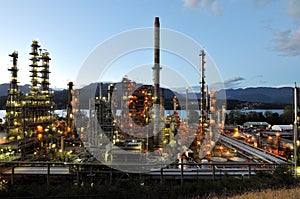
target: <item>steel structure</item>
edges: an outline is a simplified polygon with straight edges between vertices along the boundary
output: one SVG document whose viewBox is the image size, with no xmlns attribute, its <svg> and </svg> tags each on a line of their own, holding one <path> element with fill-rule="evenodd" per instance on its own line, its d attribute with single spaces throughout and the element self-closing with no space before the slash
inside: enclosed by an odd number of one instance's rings
<svg viewBox="0 0 300 199">
<path fill-rule="evenodd" d="M 66 132 L 69 133 L 74 131 L 74 121 L 73 104 L 73 97 L 74 93 L 73 86 L 73 82 L 69 82 L 68 85 L 68 96 L 67 113 L 67 117 L 66 115 L 67 123 L 67 127 Z"/>
<path fill-rule="evenodd" d="M 24 137 L 24 134 L 22 133 L 20 128 L 22 120 L 21 119 L 21 109 L 20 96 L 20 92 L 18 88 L 18 84 L 17 75 L 18 70 L 17 66 L 18 52 L 14 51 L 13 53 L 9 55 L 9 56 L 13 58 L 13 65 L 12 67 L 8 69 L 11 73 L 11 77 L 10 86 L 8 90 L 8 95 L 6 103 L 6 128 L 8 135 L 11 139 L 20 139 Z"/>
<path fill-rule="evenodd" d="M 9 141 L 17 139 L 22 139 L 25 137 L 31 137 L 37 134 L 48 134 L 51 130 L 55 120 L 54 115 L 54 110 L 53 91 L 50 91 L 49 84 L 49 63 L 50 59 L 48 51 L 40 49 L 39 41 L 33 40 L 31 46 L 30 58 L 31 62 L 30 66 L 31 79 L 30 92 L 22 95 L 18 89 L 17 80 L 17 62 L 18 54 L 16 51 L 10 55 L 13 59 L 13 66 L 8 70 L 12 72 L 10 87 L 8 94 L 6 108 L 7 132 Z"/>
</svg>

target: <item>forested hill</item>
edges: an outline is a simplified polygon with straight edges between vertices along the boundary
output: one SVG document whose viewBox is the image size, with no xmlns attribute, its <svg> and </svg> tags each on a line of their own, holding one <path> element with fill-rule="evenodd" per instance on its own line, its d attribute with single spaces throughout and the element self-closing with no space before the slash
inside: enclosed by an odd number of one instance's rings
<svg viewBox="0 0 300 199">
<path fill-rule="evenodd" d="M 264 87 L 258 87 L 256 88 L 251 88 L 227 89 L 226 92 L 227 105 L 227 109 L 232 109 L 239 108 L 248 107 L 256 109 L 275 109 L 279 108 L 281 109 L 287 104 L 293 104 L 293 88 L 289 87 L 278 88 Z M 67 100 L 67 90 L 65 89 L 63 90 L 58 90 L 54 92 L 54 100 L 58 109 L 62 109 L 66 108 Z M 5 104 L 7 97 L 7 91 L 9 87 L 9 84 L 0 84 L 0 109 L 5 109 Z M 98 84 L 94 83 L 80 89 L 81 95 L 89 95 L 92 91 L 97 96 L 99 92 Z M 179 94 L 168 89 L 164 89 L 165 99 L 172 99 L 174 95 L 181 95 L 182 98 L 186 94 Z M 19 86 L 19 89 L 24 93 L 29 93 L 29 85 L 25 85 L 23 86 Z M 103 85 L 102 93 L 104 97 L 107 95 L 107 87 L 108 83 Z M 224 91 L 219 91 L 215 93 L 218 98 L 223 95 Z M 199 97 L 199 93 L 195 94 L 191 94 L 191 95 Z M 84 104 L 88 104 L 88 100 L 87 102 L 83 102 Z M 86 106 L 82 108 L 87 108 Z"/>
<path fill-rule="evenodd" d="M 252 102 L 271 103 L 279 103 L 292 104 L 293 102 L 293 88 L 289 87 L 276 88 L 266 87 L 259 87 L 255 88 L 248 88 L 230 89 L 226 89 L 226 98 L 228 99 L 235 100 Z"/>
</svg>

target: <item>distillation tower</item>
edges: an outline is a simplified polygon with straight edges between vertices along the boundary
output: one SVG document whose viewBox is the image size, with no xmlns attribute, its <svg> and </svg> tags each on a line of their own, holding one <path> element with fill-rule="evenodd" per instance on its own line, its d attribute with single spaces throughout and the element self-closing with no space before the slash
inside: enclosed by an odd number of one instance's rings
<svg viewBox="0 0 300 199">
<path fill-rule="evenodd" d="M 74 131 L 74 120 L 73 103 L 73 97 L 74 93 L 73 86 L 74 86 L 73 82 L 69 82 L 68 85 L 68 96 L 67 113 L 66 117 L 67 121 L 66 133 L 69 133 Z"/>
<path fill-rule="evenodd" d="M 8 95 L 6 103 L 6 128 L 8 135 L 9 138 L 14 139 L 21 139 L 25 136 L 24 135 L 20 128 L 21 126 L 21 109 L 20 96 L 20 92 L 18 88 L 17 72 L 18 72 L 17 64 L 18 54 L 15 50 L 13 53 L 9 55 L 9 56 L 13 58 L 13 65 L 12 67 L 8 69 L 11 73 L 11 77 L 10 86 L 8 91 Z"/>
<path fill-rule="evenodd" d="M 54 107 L 53 96 L 53 92 L 49 90 L 49 61 L 52 59 L 49 57 L 49 53 L 44 50 L 41 50 L 37 40 L 33 40 L 31 46 L 31 52 L 29 53 L 31 56 L 30 60 L 33 62 L 30 65 L 31 69 L 30 72 L 31 82 L 30 93 L 25 95 L 23 102 L 23 116 L 25 119 L 24 123 L 24 127 L 25 133 L 29 135 L 29 136 L 36 131 L 37 126 L 42 126 L 38 128 L 41 128 L 46 132 L 50 130 L 50 125 L 53 124 L 55 118 L 53 117 Z M 41 61 L 43 63 L 39 65 Z"/>
<path fill-rule="evenodd" d="M 24 95 L 18 90 L 17 81 L 17 62 L 18 54 L 15 52 L 10 55 L 13 59 L 13 67 L 9 69 L 12 74 L 6 107 L 6 116 L 7 132 L 9 140 L 21 139 L 25 137 L 29 137 L 33 136 L 37 133 L 46 134 L 51 131 L 55 120 L 54 115 L 54 109 L 53 92 L 49 88 L 49 62 L 51 59 L 48 52 L 40 49 L 38 41 L 33 40 L 31 46 L 30 59 L 32 63 L 30 65 L 31 81 L 30 92 Z"/>
</svg>

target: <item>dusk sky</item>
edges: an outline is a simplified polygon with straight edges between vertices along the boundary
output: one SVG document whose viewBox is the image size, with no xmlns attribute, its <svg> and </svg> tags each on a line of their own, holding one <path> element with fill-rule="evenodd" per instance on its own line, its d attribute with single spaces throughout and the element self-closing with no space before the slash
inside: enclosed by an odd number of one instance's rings
<svg viewBox="0 0 300 199">
<path fill-rule="evenodd" d="M 10 79 L 10 73 L 6 70 L 12 65 L 11 58 L 7 55 L 17 50 L 19 54 L 18 64 L 19 72 L 19 81 L 21 85 L 29 83 L 29 55 L 31 41 L 37 39 L 42 47 L 48 50 L 52 59 L 50 63 L 50 82 L 52 88 L 67 88 L 68 81 L 75 81 L 82 66 L 90 54 L 102 43 L 123 32 L 135 29 L 152 27 L 156 16 L 160 18 L 161 28 L 173 30 L 190 38 L 203 47 L 216 66 L 224 83 L 226 88 L 265 87 L 291 86 L 295 82 L 300 83 L 300 1 L 296 0 L 162 0 L 106 0 L 100 1 L 96 0 L 82 1 L 67 0 L 61 1 L 56 0 L 46 1 L 27 0 L 23 1 L 19 0 L 11 1 L 0 0 L 0 83 L 8 83 Z M 143 65 L 151 64 L 153 60 L 152 50 L 138 56 L 129 55 L 124 58 L 124 63 L 118 63 L 126 68 L 126 61 L 130 58 L 140 60 L 136 64 Z M 162 54 L 161 63 L 170 65 L 172 56 Z M 118 81 L 119 76 L 114 79 L 112 74 L 111 81 Z M 200 60 L 198 52 L 195 57 Z M 126 73 L 130 73 L 130 68 Z M 113 69 L 110 74 L 114 73 Z"/>
</svg>

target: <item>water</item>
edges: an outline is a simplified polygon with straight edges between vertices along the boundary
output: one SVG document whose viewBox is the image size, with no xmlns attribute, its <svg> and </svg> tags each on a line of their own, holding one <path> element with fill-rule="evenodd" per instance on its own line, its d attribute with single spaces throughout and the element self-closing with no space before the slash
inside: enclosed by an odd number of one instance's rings
<svg viewBox="0 0 300 199">
<path fill-rule="evenodd" d="M 268 110 L 264 109 L 255 109 L 253 110 L 249 109 L 247 110 L 238 110 L 241 111 L 243 113 L 256 112 L 263 113 L 263 114 L 267 111 L 271 111 L 273 113 L 278 113 L 279 115 L 283 113 L 285 111 L 281 109 L 266 109 Z M 231 110 L 226 110 L 226 113 L 229 114 Z"/>
<path fill-rule="evenodd" d="M 256 112 L 260 112 L 264 114 L 266 111 L 270 111 L 274 113 L 282 114 L 284 110 L 280 109 L 272 109 L 268 110 L 264 109 L 256 109 L 252 110 L 239 110 L 244 113 L 248 113 L 253 111 Z M 54 112 L 60 117 L 66 117 L 67 111 L 66 113 L 66 109 L 61 109 L 63 110 L 55 110 Z M 178 110 L 179 117 L 183 119 L 186 118 L 186 111 L 184 110 Z M 5 121 L 5 115 L 6 111 L 4 110 L 0 110 L 0 118 L 4 120 L 2 121 Z M 174 114 L 173 113 L 173 110 L 165 110 L 165 116 L 169 114 L 170 115 Z M 83 112 L 87 117 L 89 116 L 88 111 L 87 109 L 83 109 L 79 111 Z M 121 111 L 122 110 L 117 110 L 117 115 L 120 115 Z M 229 114 L 231 110 L 226 110 L 226 113 Z M 197 110 L 197 113 L 200 114 L 200 112 L 201 111 Z"/>
</svg>

